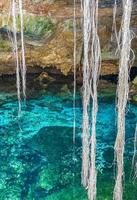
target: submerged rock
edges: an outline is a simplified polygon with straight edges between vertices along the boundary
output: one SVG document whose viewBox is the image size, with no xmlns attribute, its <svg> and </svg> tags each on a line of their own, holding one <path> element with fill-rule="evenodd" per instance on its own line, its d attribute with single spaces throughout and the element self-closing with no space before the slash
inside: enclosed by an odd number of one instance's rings
<svg viewBox="0 0 137 200">
<path fill-rule="evenodd" d="M 58 126 L 60 127 L 56 127 L 52 126 L 54 127 L 45 127 L 40 130 L 37 135 L 36 135 L 29 141 L 29 145 L 33 148 L 39 150 L 42 154 L 46 156 L 47 161 L 47 165 L 43 166 L 40 171 L 38 177 L 36 188 L 39 188 L 39 190 L 43 190 L 43 198 L 48 198 L 49 195 L 53 195 L 54 193 L 59 192 L 66 187 L 71 185 L 73 180 L 73 176 L 75 176 L 76 180 L 80 180 L 80 174 L 77 172 L 81 169 L 80 162 L 80 156 L 81 148 L 79 148 L 81 144 L 81 140 L 78 136 L 76 139 L 76 147 L 75 160 L 75 164 L 74 166 L 73 153 L 73 144 L 71 135 L 72 135 L 73 128 Z M 81 130 L 77 129 L 77 133 Z"/>
<path fill-rule="evenodd" d="M 42 72 L 35 80 L 35 81 L 39 81 L 40 85 L 42 85 L 46 83 L 55 81 L 56 80 L 52 77 L 46 72 Z"/>
<path fill-rule="evenodd" d="M 39 180 L 37 184 L 38 184 L 38 187 L 42 188 L 48 191 L 52 190 L 52 189 L 58 185 L 59 177 L 59 172 L 55 169 L 57 168 L 53 168 L 51 165 L 50 167 L 46 166 L 45 166 L 39 174 Z"/>
<path fill-rule="evenodd" d="M 112 167 L 114 160 L 114 151 L 113 147 L 110 147 L 106 148 L 103 154 L 103 156 L 108 165 L 108 166 L 105 167 L 110 167 L 111 166 Z"/>
</svg>

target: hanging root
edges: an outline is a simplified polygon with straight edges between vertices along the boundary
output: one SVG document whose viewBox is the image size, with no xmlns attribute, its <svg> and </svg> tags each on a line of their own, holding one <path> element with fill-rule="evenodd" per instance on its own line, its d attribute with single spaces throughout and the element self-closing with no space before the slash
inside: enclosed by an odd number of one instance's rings
<svg viewBox="0 0 137 200">
<path fill-rule="evenodd" d="M 74 36 L 74 45 L 73 54 L 74 64 L 73 62 L 74 68 L 74 80 L 73 95 L 73 115 L 74 119 L 73 124 L 73 142 L 75 145 L 75 141 L 76 127 L 76 109 L 75 111 L 76 105 L 76 49 L 77 45 L 76 40 L 77 35 L 76 30 L 77 29 L 76 24 L 76 0 L 74 0 L 74 12 L 73 10 L 74 14 L 73 24 Z"/>
<path fill-rule="evenodd" d="M 20 83 L 20 73 L 19 58 L 18 42 L 17 39 L 17 29 L 16 25 L 17 27 L 16 16 L 16 4 L 15 0 L 12 0 L 12 11 L 13 27 L 13 52 L 16 59 L 16 83 L 17 89 L 18 103 L 19 107 L 18 108 L 18 113 L 20 116 L 21 108 L 21 98 Z"/>
<path fill-rule="evenodd" d="M 89 168 L 89 119 L 87 110 L 86 99 L 83 103 L 83 125 L 82 140 L 82 185 L 86 188 L 88 185 Z"/>
<path fill-rule="evenodd" d="M 88 188 L 88 194 L 89 200 L 95 200 L 96 198 L 96 178 L 97 180 L 96 173 L 96 163 L 95 165 L 96 159 L 96 120 L 98 107 L 97 96 L 97 87 L 99 76 L 101 64 L 101 55 L 99 38 L 97 33 L 98 21 L 98 0 L 85 0 L 82 5 L 83 13 L 84 17 L 83 18 L 84 46 L 84 50 L 83 77 L 83 139 L 82 144 L 83 148 L 82 157 L 82 182 L 83 186 Z M 92 109 L 92 127 L 90 127 L 89 122 L 90 99 L 92 99 L 93 104 Z M 91 131 L 91 135 L 90 137 L 90 133 Z"/>
<path fill-rule="evenodd" d="M 92 133 L 90 143 L 91 143 L 90 154 L 90 162 L 89 181 L 88 192 L 88 196 L 90 200 L 95 200 L 96 198 L 96 184 L 97 180 L 96 165 L 96 121 L 98 108 L 97 95 L 97 88 L 100 71 L 101 65 L 101 54 L 99 38 L 97 33 L 98 19 L 98 1 L 94 0 L 92 2 L 91 8 L 92 12 L 91 11 L 92 27 L 92 33 L 91 37 L 92 37 L 91 56 L 91 86 L 91 95 L 93 104 L 92 107 Z"/>
<path fill-rule="evenodd" d="M 10 6 L 12 17 L 13 25 L 12 30 L 13 28 L 13 39 L 10 33 L 9 31 L 8 33 L 9 37 L 11 40 L 13 48 L 13 52 L 16 62 L 16 84 L 17 88 L 18 104 L 18 115 L 20 115 L 21 111 L 21 93 L 23 93 L 24 101 L 26 98 L 26 68 L 25 55 L 24 38 L 24 28 L 23 15 L 22 0 L 14 1 L 16 0 L 11 0 Z M 18 15 L 17 11 L 19 10 L 20 21 L 21 39 L 21 57 L 20 55 L 20 51 L 18 47 L 17 29 L 17 19 Z M 22 80 L 22 90 L 21 87 L 21 78 Z"/>
<path fill-rule="evenodd" d="M 20 20 L 21 36 L 21 59 L 22 65 L 21 63 L 22 72 L 21 70 L 22 76 L 22 85 L 23 89 L 22 87 L 24 99 L 26 99 L 26 67 L 25 54 L 24 39 L 24 26 L 23 11 L 22 4 L 22 0 L 19 0 L 19 8 Z"/>
<path fill-rule="evenodd" d="M 83 71 L 83 122 L 82 141 L 82 183 L 84 187 L 87 187 L 88 185 L 89 166 L 89 122 L 88 109 L 90 97 L 89 84 L 89 70 L 90 66 L 89 59 L 89 52 L 90 36 L 91 30 L 90 23 L 90 12 L 89 8 L 90 4 L 90 0 L 86 0 L 80 5 L 82 5 L 83 17 L 83 26 L 84 44 L 84 52 Z"/>
<path fill-rule="evenodd" d="M 132 7 L 132 0 L 124 0 L 122 1 L 123 5 L 123 13 L 121 27 L 121 31 L 120 29 L 121 34 L 121 38 L 120 51 L 119 72 L 118 87 L 117 89 L 118 101 L 117 105 L 118 109 L 118 119 L 117 123 L 118 131 L 115 146 L 115 156 L 117 164 L 117 173 L 113 197 L 114 200 L 122 200 L 123 194 L 122 182 L 124 171 L 124 166 L 123 168 L 124 162 L 124 155 L 125 135 L 125 111 L 127 103 L 128 98 L 129 86 L 129 73 L 130 63 L 131 44 L 131 40 L 130 23 Z"/>
</svg>

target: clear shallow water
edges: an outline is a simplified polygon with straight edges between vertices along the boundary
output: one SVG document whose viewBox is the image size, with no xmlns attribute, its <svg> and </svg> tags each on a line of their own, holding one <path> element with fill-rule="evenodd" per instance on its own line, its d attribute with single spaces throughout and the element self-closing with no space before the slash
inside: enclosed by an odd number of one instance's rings
<svg viewBox="0 0 137 200">
<path fill-rule="evenodd" d="M 15 86 L 8 82 L 3 82 L 4 86 L 0 88 L 0 159 L 0 200 L 68 200 L 72 199 L 77 200 L 87 200 L 86 193 L 80 183 L 81 157 L 81 131 L 82 109 L 82 102 L 79 94 L 77 94 L 76 105 L 76 142 L 75 147 L 72 142 L 73 132 L 73 96 L 70 84 L 66 85 L 52 85 L 45 89 L 30 87 L 29 86 L 27 103 L 22 108 L 22 114 L 20 118 L 17 117 L 17 103 Z M 115 96 L 114 98 L 115 89 L 114 85 L 106 86 L 102 86 L 99 95 L 99 106 L 97 130 L 97 157 L 98 179 L 98 200 L 111 200 L 114 184 L 113 147 L 115 139 L 116 130 L 115 113 Z M 127 171 L 125 175 L 125 191 L 124 200 L 137 200 L 137 187 L 136 182 L 133 186 L 132 180 L 130 178 L 129 179 L 133 147 L 133 140 L 135 125 L 137 121 L 137 107 L 131 104 L 127 108 L 126 138 L 125 167 Z"/>
</svg>

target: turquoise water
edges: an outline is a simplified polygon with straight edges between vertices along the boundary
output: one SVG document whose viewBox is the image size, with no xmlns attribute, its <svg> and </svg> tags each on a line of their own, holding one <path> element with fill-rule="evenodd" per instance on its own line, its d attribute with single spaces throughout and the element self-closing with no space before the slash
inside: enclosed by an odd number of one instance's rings
<svg viewBox="0 0 137 200">
<path fill-rule="evenodd" d="M 28 90 L 28 98 L 26 104 L 22 106 L 22 112 L 19 118 L 17 116 L 17 102 L 15 86 L 6 80 L 0 88 L 0 163 L 0 200 L 73 200 L 87 200 L 86 192 L 81 186 L 80 181 L 81 159 L 81 134 L 82 112 L 82 104 L 79 92 L 76 98 L 76 144 L 74 145 L 72 141 L 73 135 L 73 100 L 72 87 L 70 84 L 54 85 L 42 89 L 29 85 Z M 113 148 L 116 132 L 115 95 L 115 85 L 107 83 L 106 86 L 102 85 L 99 94 L 99 107 L 97 127 L 97 158 L 98 180 L 98 200 L 111 200 L 114 184 L 114 177 L 115 177 L 113 161 Z M 137 200 L 137 186 L 135 182 L 134 185 L 130 176 L 131 161 L 133 152 L 133 138 L 135 129 L 135 125 L 137 121 L 137 107 L 131 103 L 127 108 L 126 123 L 126 139 L 125 162 L 125 169 L 126 171 L 124 185 L 124 200 Z"/>
</svg>

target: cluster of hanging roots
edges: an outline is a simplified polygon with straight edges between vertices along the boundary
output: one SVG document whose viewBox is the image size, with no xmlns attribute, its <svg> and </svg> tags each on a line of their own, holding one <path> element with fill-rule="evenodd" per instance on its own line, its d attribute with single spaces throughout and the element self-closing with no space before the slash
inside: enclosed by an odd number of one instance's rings
<svg viewBox="0 0 137 200">
<path fill-rule="evenodd" d="M 124 171 L 124 156 L 125 136 L 125 119 L 126 107 L 128 99 L 129 87 L 129 72 L 130 68 L 131 50 L 131 45 L 132 35 L 130 30 L 130 26 L 132 7 L 132 0 L 123 0 L 122 3 L 123 9 L 123 13 L 120 32 L 119 31 L 119 36 L 118 40 L 119 44 L 119 74 L 117 92 L 117 136 L 114 149 L 115 151 L 115 157 L 117 164 L 117 173 L 116 180 L 113 197 L 114 200 L 122 200 L 123 198 L 123 190 L 122 186 Z"/>
<path fill-rule="evenodd" d="M 83 19 L 83 29 L 84 49 L 83 72 L 83 125 L 82 144 L 83 148 L 82 155 L 82 183 L 85 188 L 88 188 L 88 196 L 90 200 L 94 200 L 96 197 L 96 178 L 97 180 L 96 166 L 96 122 L 98 106 L 97 99 L 97 87 L 99 76 L 101 64 L 101 57 L 100 44 L 98 35 L 97 31 L 98 23 L 98 1 L 96 0 L 85 0 L 82 5 Z M 92 127 L 89 125 L 91 124 L 90 119 L 90 111 L 91 113 L 92 117 Z M 90 106 L 91 100 L 92 102 L 92 111 L 91 111 Z"/>
<path fill-rule="evenodd" d="M 88 189 L 88 196 L 89 200 L 96 200 L 96 185 L 97 179 L 96 164 L 96 122 L 98 106 L 97 97 L 97 88 L 100 70 L 101 53 L 99 39 L 97 31 L 98 27 L 98 0 L 82 0 L 83 26 L 84 54 L 83 63 L 83 122 L 82 145 L 82 183 L 84 187 Z M 116 22 L 115 20 L 117 8 L 117 4 L 116 0 L 115 0 L 114 11 L 114 23 L 113 25 L 116 41 L 118 45 L 119 65 L 119 74 L 117 90 L 117 135 L 114 149 L 115 153 L 115 159 L 117 166 L 117 170 L 116 179 L 113 196 L 113 200 L 122 200 L 123 196 L 123 189 L 122 185 L 124 172 L 124 156 L 125 134 L 125 117 L 126 107 L 128 99 L 129 87 L 129 74 L 130 68 L 134 59 L 134 55 L 131 49 L 131 43 L 133 36 L 130 30 L 130 26 L 132 7 L 132 0 L 122 0 L 122 4 L 123 12 L 121 22 L 121 27 L 118 34 L 116 28 Z M 92 110 L 91 108 L 91 100 L 92 101 Z M 92 113 L 90 115 L 91 109 Z"/>
<path fill-rule="evenodd" d="M 15 58 L 16 64 L 16 83 L 17 87 L 18 105 L 19 105 L 18 110 L 19 115 L 21 111 L 21 94 L 23 94 L 24 101 L 26 98 L 26 69 L 25 56 L 24 39 L 24 28 L 23 15 L 22 0 L 17 0 L 19 1 L 13 0 L 11 0 L 10 5 L 10 14 L 12 18 L 12 28 L 13 36 L 9 34 L 10 38 L 12 42 L 13 49 L 13 53 Z M 18 36 L 17 27 L 18 29 L 17 24 L 20 24 L 20 33 L 21 37 L 19 40 Z M 19 43 L 21 43 L 21 48 L 19 48 Z M 19 23 L 17 20 L 18 18 L 20 21 Z"/>
</svg>

